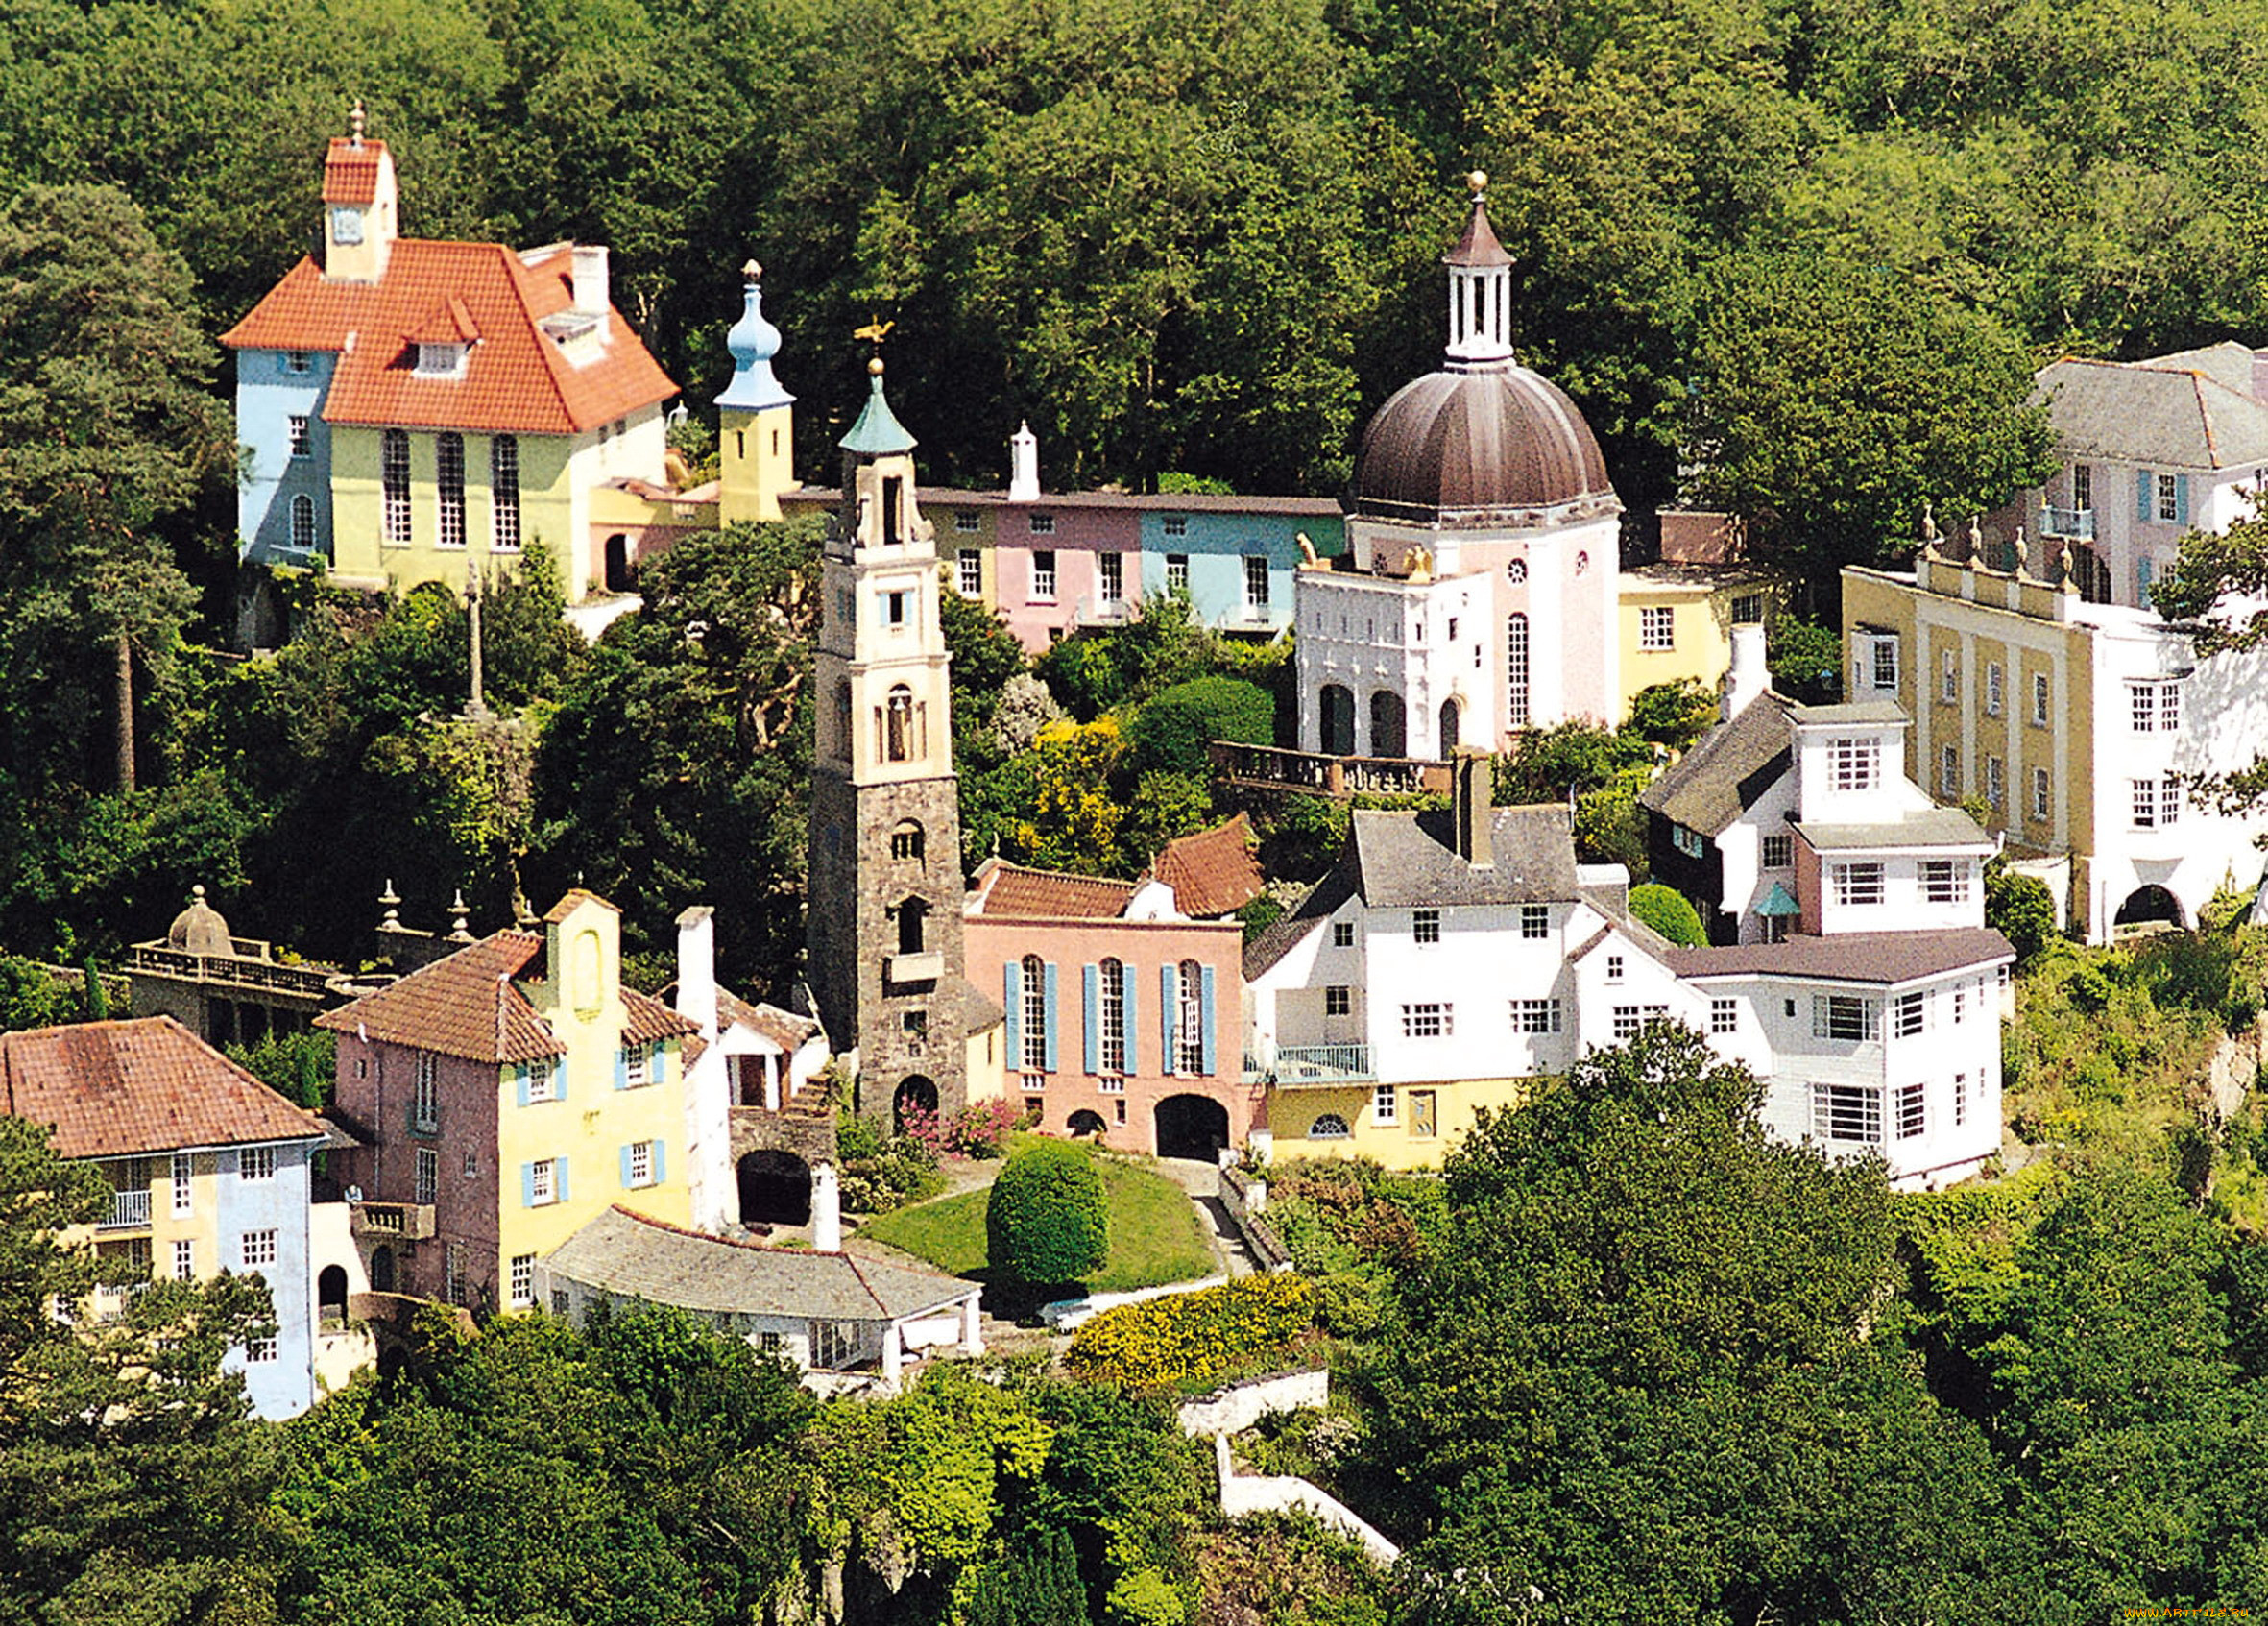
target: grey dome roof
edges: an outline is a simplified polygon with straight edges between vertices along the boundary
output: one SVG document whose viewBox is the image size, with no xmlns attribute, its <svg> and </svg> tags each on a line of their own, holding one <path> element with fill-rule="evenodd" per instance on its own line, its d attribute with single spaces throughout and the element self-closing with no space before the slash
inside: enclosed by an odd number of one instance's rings
<svg viewBox="0 0 2268 1626">
<path fill-rule="evenodd" d="M 1574 509 L 1565 519 L 1620 511 L 1598 443 L 1573 401 L 1559 388 L 1528 368 L 1515 365 L 1436 372 L 1406 384 L 1370 419 L 1358 452 L 1350 506 L 1357 516 L 1426 525 L 1483 526 L 1541 522 L 1549 510 Z"/>
<path fill-rule="evenodd" d="M 173 920 L 166 939 L 170 948 L 204 957 L 225 957 L 233 954 L 233 944 L 226 919 L 205 902 L 205 890 L 201 884 L 193 887 L 192 902 Z"/>
</svg>

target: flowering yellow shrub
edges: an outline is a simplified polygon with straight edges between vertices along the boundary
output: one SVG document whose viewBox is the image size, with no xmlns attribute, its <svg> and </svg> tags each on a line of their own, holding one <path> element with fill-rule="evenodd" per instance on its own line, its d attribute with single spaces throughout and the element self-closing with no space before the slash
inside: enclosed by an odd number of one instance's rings
<svg viewBox="0 0 2268 1626">
<path fill-rule="evenodd" d="M 1218 1287 L 1116 1307 L 1095 1317 L 1076 1332 L 1067 1360 L 1080 1377 L 1148 1387 L 1202 1381 L 1250 1358 L 1285 1350 L 1314 1324 L 1314 1291 L 1303 1276 L 1278 1274 L 1251 1275 Z"/>
</svg>

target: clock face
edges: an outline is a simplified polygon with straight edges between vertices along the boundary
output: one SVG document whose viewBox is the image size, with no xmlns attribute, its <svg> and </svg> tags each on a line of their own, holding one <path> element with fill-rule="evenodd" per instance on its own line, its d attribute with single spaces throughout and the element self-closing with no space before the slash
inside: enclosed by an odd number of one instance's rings
<svg viewBox="0 0 2268 1626">
<path fill-rule="evenodd" d="M 359 244 L 363 238 L 363 223 L 361 210 L 349 206 L 334 206 L 331 211 L 332 239 L 339 244 Z"/>
</svg>

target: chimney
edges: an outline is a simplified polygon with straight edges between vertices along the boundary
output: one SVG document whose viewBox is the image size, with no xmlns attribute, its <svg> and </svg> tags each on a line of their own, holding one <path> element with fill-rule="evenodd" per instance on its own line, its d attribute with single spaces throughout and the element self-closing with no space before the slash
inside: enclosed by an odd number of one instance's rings
<svg viewBox="0 0 2268 1626">
<path fill-rule="evenodd" d="M 1475 869 L 1493 868 L 1493 837 L 1492 759 L 1478 750 L 1460 750 L 1454 763 L 1454 813 L 1455 851 Z"/>
<path fill-rule="evenodd" d="M 1729 721 L 1764 693 L 1770 684 L 1766 664 L 1766 628 L 1760 622 L 1734 625 L 1731 630 L 1731 658 L 1723 688 L 1720 721 Z"/>
<path fill-rule="evenodd" d="M 1025 421 L 1011 441 L 1011 473 L 1008 494 L 1010 501 L 1036 502 L 1041 497 L 1036 438 Z"/>
<path fill-rule="evenodd" d="M 610 313 L 609 268 L 609 251 L 605 246 L 577 245 L 571 248 L 572 275 L 572 307 L 576 313 L 599 319 L 604 325 Z"/>
<path fill-rule="evenodd" d="M 820 1162 L 812 1167 L 810 1180 L 810 1199 L 812 1232 L 811 1247 L 817 1252 L 841 1252 L 842 1243 L 839 1192 L 836 1173 L 832 1163 Z"/>
<path fill-rule="evenodd" d="M 712 909 L 707 906 L 689 907 L 678 916 L 676 1014 L 696 1024 L 707 1040 L 713 1043 L 718 1036 L 717 991 L 714 971 Z"/>
</svg>

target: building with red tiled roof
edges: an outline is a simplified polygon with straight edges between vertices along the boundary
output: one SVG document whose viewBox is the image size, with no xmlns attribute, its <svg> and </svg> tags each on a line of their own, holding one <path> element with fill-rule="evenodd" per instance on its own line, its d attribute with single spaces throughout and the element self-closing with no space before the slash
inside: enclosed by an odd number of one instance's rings
<svg viewBox="0 0 2268 1626">
<path fill-rule="evenodd" d="M 1215 918 L 1229 914 L 1261 894 L 1266 878 L 1251 849 L 1253 835 L 1247 815 L 1241 812 L 1232 818 L 1207 830 L 1170 840 L 1161 849 L 1150 869 L 1152 877 L 1172 888 L 1177 908 L 1194 918 Z"/>
<path fill-rule="evenodd" d="M 511 564 L 529 537 L 542 537 L 559 563 L 567 598 L 577 602 L 607 576 L 603 544 L 592 544 L 591 493 L 611 481 L 664 477 L 664 406 L 677 390 L 610 302 L 607 250 L 566 242 L 518 253 L 502 245 L 422 240 L 399 235 L 395 163 L 384 143 L 362 137 L 358 113 L 354 135 L 330 142 L 323 183 L 323 250 L 298 263 L 222 340 L 236 353 L 238 422 L 249 473 L 240 491 L 240 549 L 247 560 L 296 565 L 325 559 L 338 579 L 374 588 L 436 580 L 461 586 L 472 565 Z"/>
<path fill-rule="evenodd" d="M 684 1049 L 697 1026 L 620 981 L 619 910 L 578 888 L 543 918 L 542 932 L 499 931 L 317 1020 L 338 1035 L 337 1105 L 368 1132 L 368 1144 L 341 1156 L 340 1178 L 358 1188 L 356 1232 L 373 1288 L 501 1309 L 533 1305 L 534 1260 L 617 1201 L 671 1224 L 690 1221 Z"/>
<path fill-rule="evenodd" d="M 91 1229 L 95 1248 L 161 1275 L 199 1280 L 224 1269 L 258 1274 L 268 1283 L 277 1335 L 229 1352 L 226 1365 L 242 1372 L 253 1408 L 269 1418 L 294 1416 L 314 1402 L 314 1264 L 310 1240 L 310 1158 L 326 1141 L 326 1128 L 168 1015 L 0 1033 L 0 1111 L 49 1127 L 60 1154 L 97 1165 L 112 1192 Z M 99 1294 L 91 1307 L 97 1319 L 117 1313 L 120 1301 Z"/>
</svg>

